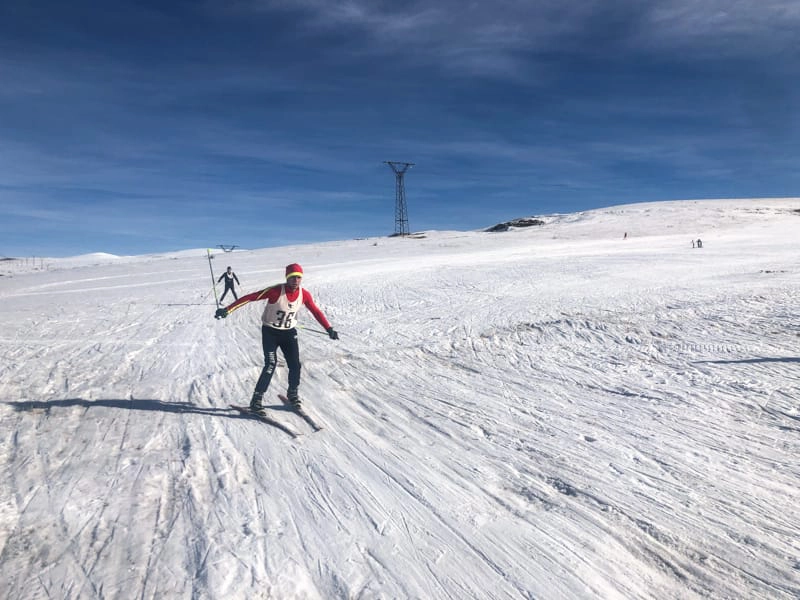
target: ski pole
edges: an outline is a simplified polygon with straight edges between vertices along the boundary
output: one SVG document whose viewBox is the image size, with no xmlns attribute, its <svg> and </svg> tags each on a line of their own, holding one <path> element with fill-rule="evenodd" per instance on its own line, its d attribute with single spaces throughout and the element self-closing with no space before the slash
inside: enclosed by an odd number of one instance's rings
<svg viewBox="0 0 800 600">
<path fill-rule="evenodd" d="M 329 334 L 325 331 L 323 331 L 318 329 L 310 328 L 301 325 L 297 326 L 301 329 L 308 331 L 317 333 L 325 335 Z"/>
<path fill-rule="evenodd" d="M 212 265 L 211 260 L 213 257 L 211 253 L 210 249 L 207 249 L 208 261 L 211 274 L 212 282 L 212 288 L 214 291 L 215 299 L 216 303 L 216 307 L 219 308 L 220 306 L 218 295 L 216 288 L 216 279 L 215 279 Z"/>
</svg>

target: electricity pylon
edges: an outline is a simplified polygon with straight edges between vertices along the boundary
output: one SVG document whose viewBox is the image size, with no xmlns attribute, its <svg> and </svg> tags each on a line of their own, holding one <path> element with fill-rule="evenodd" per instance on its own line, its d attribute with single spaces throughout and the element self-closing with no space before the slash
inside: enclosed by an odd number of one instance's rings
<svg viewBox="0 0 800 600">
<path fill-rule="evenodd" d="M 395 235 L 399 235 L 404 236 L 409 234 L 407 209 L 406 205 L 403 176 L 408 169 L 414 165 L 414 163 L 410 163 L 390 161 L 383 161 L 391 167 L 395 174 L 396 178 L 396 196 L 395 219 Z"/>
</svg>

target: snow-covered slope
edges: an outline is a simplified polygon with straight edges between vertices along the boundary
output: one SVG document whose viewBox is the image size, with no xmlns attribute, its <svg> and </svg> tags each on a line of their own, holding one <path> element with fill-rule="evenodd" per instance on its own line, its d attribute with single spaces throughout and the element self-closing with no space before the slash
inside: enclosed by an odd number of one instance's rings
<svg viewBox="0 0 800 600">
<path fill-rule="evenodd" d="M 222 321 L 213 320 L 215 304 L 205 249 L 151 257 L 96 257 L 48 261 L 46 269 L 8 269 L 0 279 L 0 461 L 0 587 L 5 598 L 789 598 L 800 597 L 800 329 L 798 245 L 800 199 L 645 203 L 546 218 L 547 225 L 499 233 L 427 231 L 422 239 L 380 238 L 217 254 L 213 262 L 217 276 L 231 264 L 248 292 L 281 280 L 284 265 L 299 261 L 307 272 L 304 283 L 341 334 L 339 342 L 327 339 L 309 314 L 301 315 L 302 395 L 309 412 L 326 426 L 317 434 L 280 406 L 275 394 L 286 389 L 286 367 L 280 366 L 269 394 L 273 417 L 305 435 L 297 439 L 228 408 L 248 400 L 261 366 L 260 304 L 251 304 Z"/>
</svg>

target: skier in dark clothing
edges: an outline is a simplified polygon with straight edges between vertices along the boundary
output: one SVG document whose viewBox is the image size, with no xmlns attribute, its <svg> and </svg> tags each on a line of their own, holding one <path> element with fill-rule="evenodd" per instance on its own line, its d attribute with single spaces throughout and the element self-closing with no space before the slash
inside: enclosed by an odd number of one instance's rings
<svg viewBox="0 0 800 600">
<path fill-rule="evenodd" d="M 262 343 L 265 364 L 255 387 L 249 408 L 254 412 L 263 413 L 262 397 L 268 388 L 277 363 L 277 348 L 281 349 L 289 370 L 287 397 L 292 404 L 299 406 L 298 388 L 300 381 L 301 364 L 299 356 L 299 348 L 295 323 L 297 314 L 302 307 L 306 307 L 334 341 L 339 339 L 338 333 L 334 330 L 323 313 L 316 305 L 310 292 L 301 288 L 303 270 L 299 264 L 294 263 L 285 267 L 286 283 L 273 285 L 262 290 L 245 295 L 227 307 L 218 308 L 215 314 L 215 319 L 226 318 L 229 313 L 252 301 L 267 300 L 262 317 Z"/>
<path fill-rule="evenodd" d="M 225 290 L 220 299 L 220 303 L 224 299 L 228 291 L 231 291 L 235 299 L 238 300 L 238 296 L 235 291 L 234 287 L 234 283 L 241 285 L 236 274 L 231 270 L 233 269 L 228 265 L 226 272 L 221 275 L 217 282 L 225 280 Z"/>
</svg>

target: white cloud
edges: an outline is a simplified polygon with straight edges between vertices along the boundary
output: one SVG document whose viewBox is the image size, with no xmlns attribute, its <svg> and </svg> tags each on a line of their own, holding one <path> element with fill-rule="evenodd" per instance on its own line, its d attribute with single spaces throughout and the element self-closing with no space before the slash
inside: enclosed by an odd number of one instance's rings
<svg viewBox="0 0 800 600">
<path fill-rule="evenodd" d="M 338 3 L 321 0 L 279 1 L 268 0 L 250 4 L 262 10 L 298 11 L 306 16 L 305 24 L 312 30 L 340 30 L 344 27 L 353 28 L 368 36 L 370 45 L 359 50 L 440 66 L 447 71 L 510 77 L 531 66 L 537 52 L 603 53 L 613 46 L 628 52 L 649 51 L 701 52 L 709 48 L 728 56 L 753 55 L 792 49 L 800 19 L 800 5 L 794 0 L 739 1 L 713 0 L 699 3 L 693 0 L 673 0 L 647 5 L 632 0 L 610 3 L 597 0 L 548 1 L 532 3 L 526 0 L 508 0 L 489 2 L 457 2 L 448 0 L 435 3 L 414 1 L 401 4 L 360 0 Z"/>
<path fill-rule="evenodd" d="M 653 7 L 646 15 L 645 28 L 636 39 L 641 45 L 711 48 L 726 55 L 758 55 L 764 52 L 780 52 L 796 48 L 797 29 L 800 24 L 800 5 L 794 0 L 739 1 L 719 0 L 707 0 L 703 2 L 688 0 L 674 0 Z"/>
</svg>

